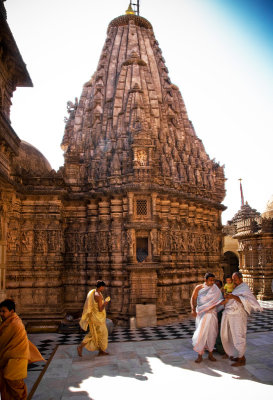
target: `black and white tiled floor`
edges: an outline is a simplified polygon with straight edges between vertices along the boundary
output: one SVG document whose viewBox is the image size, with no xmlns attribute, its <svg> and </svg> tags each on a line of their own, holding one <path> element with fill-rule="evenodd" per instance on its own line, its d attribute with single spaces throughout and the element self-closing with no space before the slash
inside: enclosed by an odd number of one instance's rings
<svg viewBox="0 0 273 400">
<path fill-rule="evenodd" d="M 109 343 L 114 342 L 146 341 L 153 340 L 165 340 L 191 338 L 195 328 L 195 321 L 192 317 L 188 319 L 178 323 L 161 326 L 151 327 L 132 330 L 128 328 L 117 327 L 109 337 Z M 61 334 L 57 333 L 44 333 L 42 334 L 30 334 L 29 337 L 32 342 L 36 345 L 45 359 L 48 359 L 57 345 L 64 345 L 79 344 L 85 335 L 85 333 L 65 333 Z M 268 331 L 273 331 L 273 301 L 261 301 L 260 303 L 263 308 L 263 313 L 258 312 L 249 317 L 248 324 L 248 333 Z M 37 364 L 31 364 L 28 370 L 39 371 L 43 370 L 43 365 Z"/>
</svg>

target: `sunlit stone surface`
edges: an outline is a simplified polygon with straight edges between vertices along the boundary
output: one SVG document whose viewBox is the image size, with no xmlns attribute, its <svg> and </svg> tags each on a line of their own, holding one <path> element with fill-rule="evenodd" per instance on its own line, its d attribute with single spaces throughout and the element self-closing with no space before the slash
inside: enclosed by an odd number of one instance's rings
<svg viewBox="0 0 273 400">
<path fill-rule="evenodd" d="M 62 145 L 65 162 L 58 172 L 53 171 L 41 153 L 30 145 L 18 142 L 15 154 L 8 152 L 0 199 L 1 221 L 1 246 L 5 255 L 1 262 L 3 288 L 3 296 L 13 297 L 18 305 L 18 310 L 31 330 L 56 329 L 66 314 L 78 317 L 88 290 L 95 285 L 97 279 L 105 280 L 111 300 L 108 315 L 117 324 L 128 325 L 130 317 L 136 317 L 136 305 L 155 305 L 154 317 L 158 324 L 181 319 L 189 310 L 189 299 L 193 286 L 202 280 L 205 272 L 210 271 L 222 278 L 220 263 L 222 240 L 221 213 L 224 207 L 221 203 L 225 195 L 223 167 L 209 158 L 189 119 L 179 89 L 172 83 L 160 48 L 150 23 L 144 18 L 134 15 L 123 15 L 110 22 L 97 69 L 90 80 L 84 84 L 80 98 L 68 103 L 68 113 Z"/>
</svg>

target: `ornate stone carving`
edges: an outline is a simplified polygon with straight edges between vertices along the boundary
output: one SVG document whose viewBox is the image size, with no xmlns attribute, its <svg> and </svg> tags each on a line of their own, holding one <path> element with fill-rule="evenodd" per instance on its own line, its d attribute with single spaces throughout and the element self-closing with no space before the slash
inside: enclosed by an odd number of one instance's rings
<svg viewBox="0 0 273 400">
<path fill-rule="evenodd" d="M 31 231 L 22 231 L 21 236 L 21 240 L 20 238 L 22 252 L 29 252 L 32 250 L 33 242 L 33 232 Z"/>
<path fill-rule="evenodd" d="M 221 278 L 220 259 L 221 251 L 220 212 L 224 207 L 220 204 L 224 196 L 224 182 L 223 169 L 208 157 L 189 120 L 179 89 L 171 83 L 165 63 L 149 22 L 141 17 L 132 15 L 119 17 L 110 23 L 105 43 L 96 72 L 84 86 L 80 99 L 67 103 L 67 117 L 62 145 L 65 161 L 64 166 L 58 172 L 27 168 L 23 171 L 19 158 L 13 170 L 16 178 L 5 181 L 8 200 L 1 198 L 8 210 L 7 251 L 8 280 L 7 293 L 20 304 L 23 318 L 31 318 L 38 314 L 60 321 L 66 310 L 78 312 L 82 307 L 87 290 L 95 284 L 97 279 L 105 279 L 112 299 L 110 315 L 117 323 L 126 323 L 135 313 L 136 303 L 151 302 L 156 306 L 159 323 L 181 318 L 189 310 L 189 300 L 192 284 L 201 281 L 208 269 Z M 9 171 L 9 146 L 5 143 L 1 152 Z M 13 151 L 16 152 L 16 141 L 14 137 Z M 36 163 L 41 165 L 42 154 Z"/>
</svg>

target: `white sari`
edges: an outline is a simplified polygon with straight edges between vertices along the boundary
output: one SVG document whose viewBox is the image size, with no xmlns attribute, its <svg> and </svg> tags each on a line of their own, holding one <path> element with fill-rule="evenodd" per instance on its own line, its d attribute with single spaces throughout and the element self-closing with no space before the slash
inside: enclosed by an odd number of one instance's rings
<svg viewBox="0 0 273 400">
<path fill-rule="evenodd" d="M 218 323 L 216 306 L 220 304 L 223 301 L 222 294 L 218 287 L 214 284 L 211 286 L 207 286 L 205 283 L 203 288 L 199 290 L 197 300 L 197 305 L 196 310 L 197 314 L 196 321 L 196 329 L 192 338 L 193 348 L 197 353 L 202 355 L 206 349 L 210 352 L 214 351 L 213 350 L 218 332 Z"/>
<path fill-rule="evenodd" d="M 225 351 L 228 356 L 243 358 L 246 348 L 247 317 L 251 312 L 262 311 L 261 307 L 253 294 L 247 284 L 243 282 L 233 290 L 232 294 L 239 297 L 241 301 L 241 303 L 233 299 L 229 300 L 225 307 L 222 318 L 221 327 L 221 339 Z"/>
</svg>

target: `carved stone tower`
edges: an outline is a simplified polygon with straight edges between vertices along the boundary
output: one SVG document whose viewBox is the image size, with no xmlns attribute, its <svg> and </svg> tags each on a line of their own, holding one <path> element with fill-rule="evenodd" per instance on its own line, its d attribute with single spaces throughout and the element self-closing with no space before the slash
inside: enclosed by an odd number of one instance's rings
<svg viewBox="0 0 273 400">
<path fill-rule="evenodd" d="M 66 309 L 78 310 L 81 306 L 87 291 L 99 277 L 107 282 L 112 300 L 109 312 L 112 318 L 122 323 L 135 314 L 136 304 L 155 304 L 158 323 L 177 319 L 189 310 L 189 299 L 193 285 L 202 280 L 205 272 L 210 271 L 221 277 L 220 261 L 222 237 L 221 213 L 224 208 L 221 204 L 225 194 L 223 168 L 209 158 L 188 117 L 184 103 L 178 88 L 171 82 L 166 65 L 151 25 L 145 18 L 132 14 L 117 17 L 109 24 L 106 41 L 101 54 L 96 72 L 84 86 L 81 97 L 73 104 L 69 102 L 69 115 L 62 144 L 65 157 L 63 175 L 67 194 L 63 201 L 63 214 L 65 250 L 64 257 L 64 302 Z"/>
<path fill-rule="evenodd" d="M 0 14 L 6 32 L 1 46 L 0 113 L 0 296 L 14 298 L 18 311 L 30 330 L 57 329 L 67 313 L 75 315 L 80 313 L 87 293 L 95 284 L 97 279 L 105 279 L 112 300 L 107 314 L 118 324 L 128 324 L 129 318 L 137 315 L 139 310 L 153 312 L 149 320 L 157 324 L 180 319 L 189 309 L 189 301 L 193 286 L 202 281 L 205 272 L 211 271 L 221 278 L 222 271 L 220 267 L 222 236 L 221 213 L 224 207 L 221 203 L 225 194 L 223 168 L 208 157 L 188 118 L 183 100 L 177 87 L 171 81 L 151 25 L 147 20 L 132 13 L 115 18 L 109 25 L 106 40 L 97 69 L 91 80 L 84 85 L 80 100 L 68 104 L 69 117 L 67 121 L 62 145 L 65 155 L 65 165 L 55 172 L 41 153 L 31 145 L 21 141 L 10 126 L 8 114 L 12 90 L 21 85 L 30 86 L 31 82 L 15 43 L 10 40 L 11 35 L 3 13 L 3 2 L 0 0 Z M 10 59 L 15 66 L 10 70 Z"/>
</svg>

